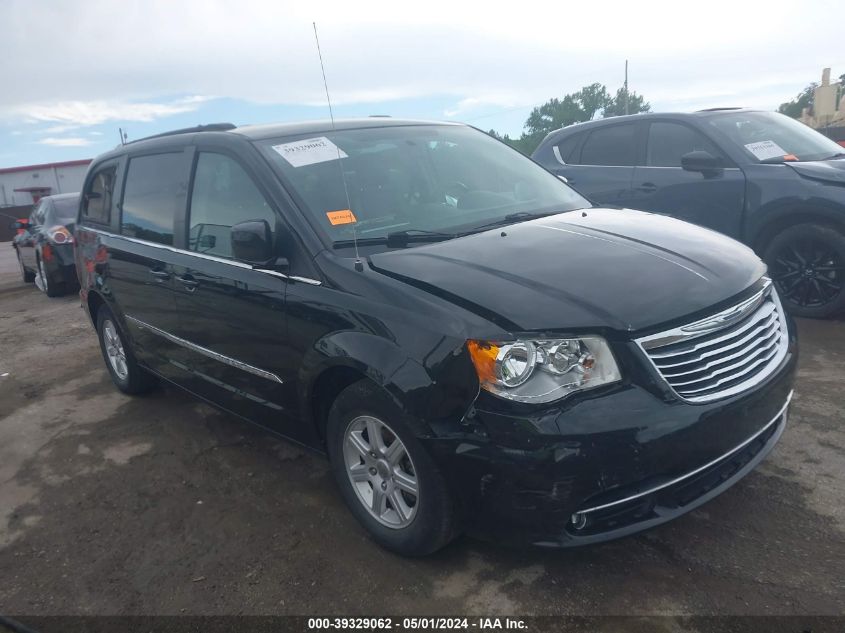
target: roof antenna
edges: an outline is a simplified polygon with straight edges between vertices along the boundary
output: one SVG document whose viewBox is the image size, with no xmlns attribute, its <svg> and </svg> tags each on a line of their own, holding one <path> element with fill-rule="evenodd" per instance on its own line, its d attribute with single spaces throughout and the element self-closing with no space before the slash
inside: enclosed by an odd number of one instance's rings
<svg viewBox="0 0 845 633">
<path fill-rule="evenodd" d="M 320 45 L 317 31 L 316 22 L 312 22 L 321 68 L 330 116 L 332 131 L 336 131 L 335 123 L 333 113 Z M 347 203 L 347 208 L 352 211 L 344 169 L 341 160 L 341 151 L 339 146 L 335 142 L 338 158 L 338 163 Z M 355 226 L 355 221 L 351 226 L 353 234 L 353 242 L 355 254 L 355 261 L 354 265 L 357 272 L 363 272 L 364 268 L 363 263 L 359 256 L 357 238 L 357 232 Z"/>
<path fill-rule="evenodd" d="M 126 137 L 126 133 L 119 126 L 119 134 L 121 145 L 125 145 Z"/>
</svg>

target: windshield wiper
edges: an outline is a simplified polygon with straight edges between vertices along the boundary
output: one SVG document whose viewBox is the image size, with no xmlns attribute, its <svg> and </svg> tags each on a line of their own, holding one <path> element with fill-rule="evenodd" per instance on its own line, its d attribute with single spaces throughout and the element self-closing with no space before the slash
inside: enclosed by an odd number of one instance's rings
<svg viewBox="0 0 845 633">
<path fill-rule="evenodd" d="M 385 236 L 368 238 L 359 238 L 357 241 L 358 245 L 386 245 L 392 248 L 402 248 L 406 247 L 411 243 L 417 243 L 443 241 L 454 238 L 459 236 L 459 234 L 425 230 L 421 229 L 406 229 L 408 230 L 397 231 L 389 233 Z M 354 246 L 355 240 L 350 239 L 334 241 L 332 247 L 336 249 Z"/>
<path fill-rule="evenodd" d="M 408 229 L 389 233 L 386 235 L 386 244 L 390 247 L 402 247 L 406 246 L 411 242 L 421 242 L 442 241 L 455 238 L 458 234 L 419 229 Z"/>
<path fill-rule="evenodd" d="M 561 211 L 541 212 L 538 213 L 521 211 L 520 212 L 510 213 L 499 219 L 491 222 L 480 225 L 466 232 L 467 233 L 476 233 L 488 229 L 529 220 L 553 215 L 557 215 Z"/>
</svg>

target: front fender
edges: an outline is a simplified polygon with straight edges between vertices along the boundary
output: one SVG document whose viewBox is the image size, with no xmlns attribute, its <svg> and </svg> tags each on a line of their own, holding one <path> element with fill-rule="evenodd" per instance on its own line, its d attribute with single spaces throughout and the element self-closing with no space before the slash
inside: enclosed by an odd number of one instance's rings
<svg viewBox="0 0 845 633">
<path fill-rule="evenodd" d="M 311 412 L 311 402 L 314 386 L 323 373 L 338 367 L 346 367 L 357 371 L 384 389 L 399 406 L 419 423 L 418 434 L 430 436 L 445 424 L 456 427 L 478 393 L 478 382 L 465 351 L 457 341 L 446 343 L 444 338 L 433 345 L 426 357 L 427 366 L 410 356 L 404 348 L 389 339 L 365 332 L 345 331 L 330 334 L 320 339 L 306 353 L 298 375 L 299 384 L 305 386 L 300 391 L 301 405 L 307 413 Z"/>
</svg>

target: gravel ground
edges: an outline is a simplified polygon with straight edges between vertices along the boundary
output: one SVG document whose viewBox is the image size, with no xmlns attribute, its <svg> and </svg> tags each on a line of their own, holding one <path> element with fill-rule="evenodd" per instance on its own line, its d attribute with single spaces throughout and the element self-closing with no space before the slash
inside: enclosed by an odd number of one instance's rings
<svg viewBox="0 0 845 633">
<path fill-rule="evenodd" d="M 341 614 L 547 614 L 694 615 L 723 614 L 845 614 L 845 432 L 845 322 L 800 322 L 802 359 L 790 422 L 778 447 L 758 469 L 726 493 L 684 518 L 641 535 L 594 547 L 566 551 L 512 550 L 463 538 L 435 556 L 421 560 L 405 560 L 372 545 L 340 501 L 324 459 L 200 403 L 175 389 L 163 388 L 144 398 L 124 397 L 109 383 L 94 333 L 75 296 L 51 299 L 20 281 L 10 244 L 0 244 L 0 485 L 0 612 L 8 614 Z"/>
</svg>

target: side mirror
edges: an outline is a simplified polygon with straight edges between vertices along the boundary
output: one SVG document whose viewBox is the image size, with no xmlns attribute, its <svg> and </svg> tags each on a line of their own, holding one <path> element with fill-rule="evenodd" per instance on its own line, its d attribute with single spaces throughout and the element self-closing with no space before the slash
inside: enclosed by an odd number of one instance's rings
<svg viewBox="0 0 845 633">
<path fill-rule="evenodd" d="M 722 162 L 720 158 L 714 156 L 706 151 L 700 150 L 696 150 L 683 155 L 681 158 L 681 165 L 684 170 L 703 173 L 716 171 L 722 168 Z"/>
<path fill-rule="evenodd" d="M 249 220 L 232 226 L 230 238 L 233 258 L 255 265 L 268 265 L 274 258 L 272 250 L 272 234 L 270 226 L 266 220 Z"/>
</svg>

